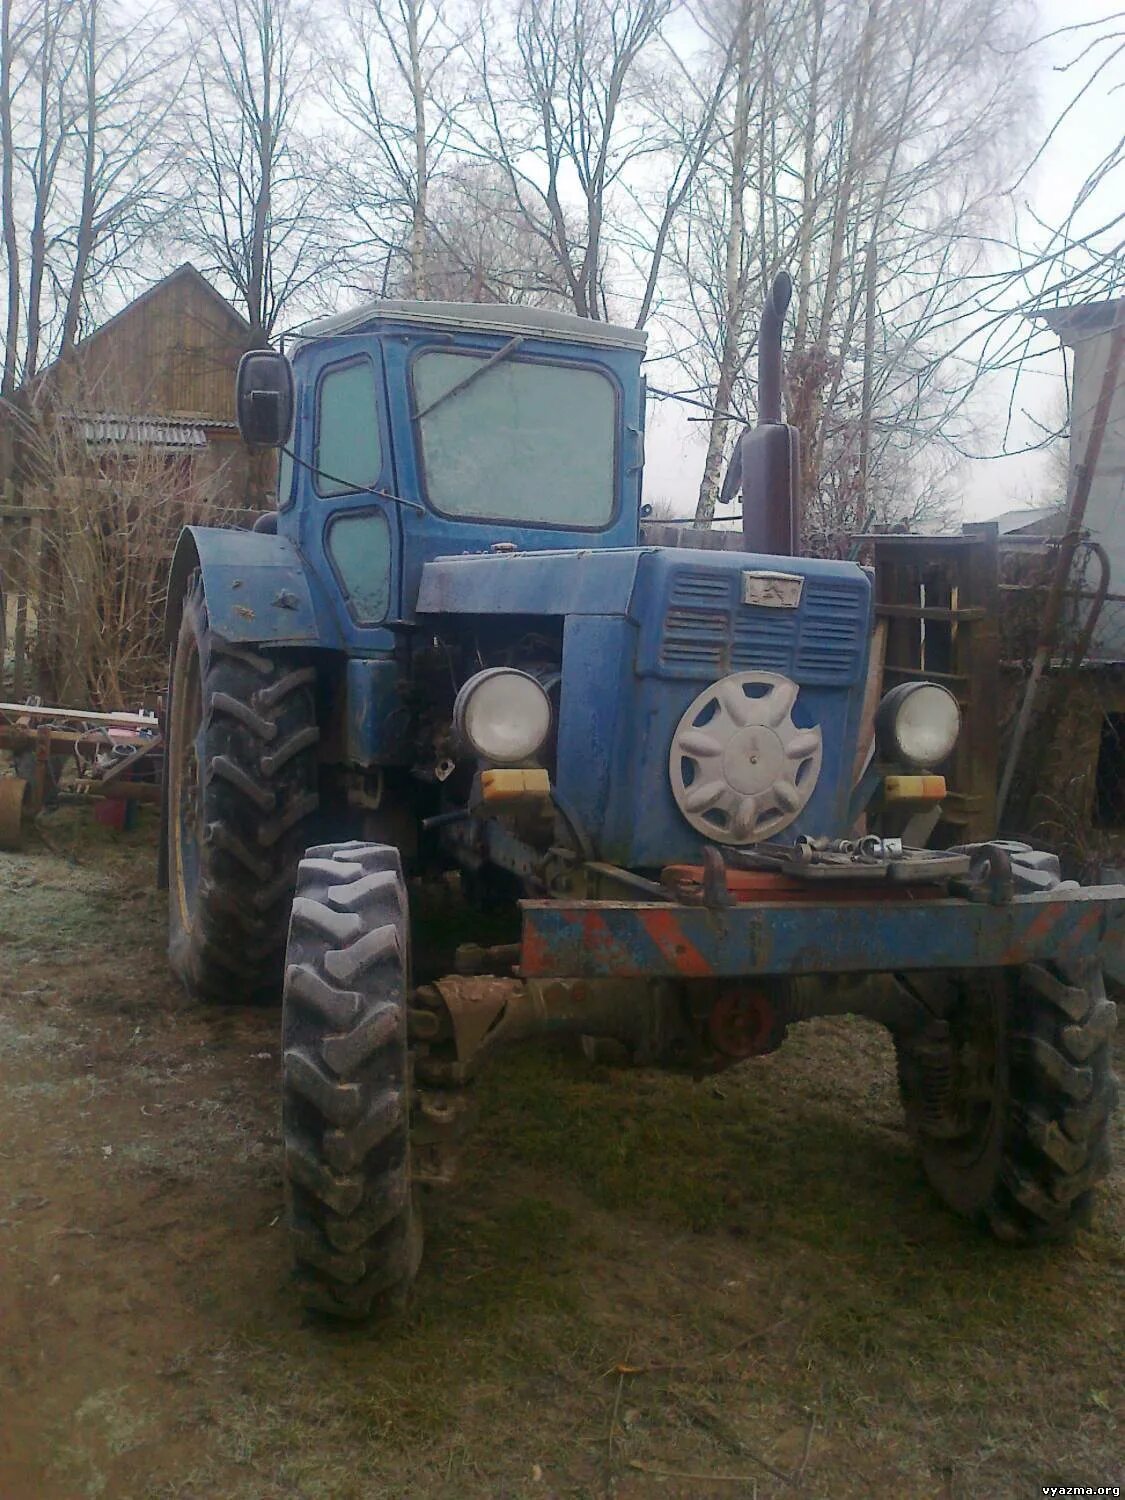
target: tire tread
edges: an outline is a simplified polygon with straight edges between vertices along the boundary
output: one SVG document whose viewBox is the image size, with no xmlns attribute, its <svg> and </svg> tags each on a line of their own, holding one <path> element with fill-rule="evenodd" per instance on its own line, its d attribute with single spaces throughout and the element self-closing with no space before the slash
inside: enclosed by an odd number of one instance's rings
<svg viewBox="0 0 1125 1500">
<path fill-rule="evenodd" d="M 1106 996 L 1100 968 L 1088 965 L 1078 972 L 1047 963 L 1033 963 L 1015 972 L 1011 1005 L 1006 1024 L 1009 1080 L 998 1169 L 987 1192 L 962 1194 L 955 1181 L 943 1143 L 927 1134 L 922 1104 L 925 1069 L 934 1065 L 925 1048 L 898 1037 L 899 1077 L 909 1127 L 918 1144 L 926 1172 L 938 1192 L 956 1210 L 978 1220 L 1002 1241 L 1025 1245 L 1063 1239 L 1089 1220 L 1094 1191 L 1109 1169 L 1109 1125 L 1118 1093 L 1109 1046 L 1116 1023 L 1116 1007 Z"/>
<path fill-rule="evenodd" d="M 255 650 L 225 641 L 212 631 L 201 578 L 196 572 L 189 581 L 184 600 L 178 661 L 185 650 L 198 658 L 203 740 L 203 825 L 197 886 L 192 901 L 190 931 L 180 922 L 174 892 L 170 901 L 169 946 L 173 967 L 192 992 L 207 1000 L 243 1002 L 277 998 L 280 991 L 290 904 L 299 861 L 319 807 L 314 667 L 301 663 L 291 651 Z M 169 838 L 176 838 L 177 809 L 169 815 Z"/>
<path fill-rule="evenodd" d="M 384 846 L 351 843 L 312 848 L 299 867 L 289 940 L 283 1008 L 283 1127 L 290 1236 L 299 1290 L 309 1309 L 338 1318 L 358 1318 L 401 1304 L 415 1275 L 420 1253 L 420 1223 L 411 1187 L 409 1132 L 409 1064 L 407 1045 L 406 905 L 398 852 Z"/>
</svg>

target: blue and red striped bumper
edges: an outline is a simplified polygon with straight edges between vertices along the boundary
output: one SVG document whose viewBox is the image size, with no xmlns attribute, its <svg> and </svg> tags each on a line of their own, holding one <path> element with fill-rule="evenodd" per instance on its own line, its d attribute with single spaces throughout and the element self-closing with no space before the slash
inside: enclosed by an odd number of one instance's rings
<svg viewBox="0 0 1125 1500">
<path fill-rule="evenodd" d="M 523 901 L 520 972 L 526 977 L 668 977 L 691 978 L 958 969 L 1009 966 L 1035 959 L 1054 959 L 1069 965 L 1097 958 L 1108 944 L 1120 946 L 1125 925 L 1125 886 L 1115 885 L 1020 895 L 1000 906 L 955 898 L 883 901 L 748 903 L 722 908 L 659 903 Z"/>
</svg>

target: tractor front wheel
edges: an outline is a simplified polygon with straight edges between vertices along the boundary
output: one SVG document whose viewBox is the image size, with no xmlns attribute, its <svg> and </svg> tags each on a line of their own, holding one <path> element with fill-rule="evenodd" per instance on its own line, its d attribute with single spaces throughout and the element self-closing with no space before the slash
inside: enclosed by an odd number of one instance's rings
<svg viewBox="0 0 1125 1500">
<path fill-rule="evenodd" d="M 359 842 L 311 848 L 300 864 L 291 919 L 283 999 L 283 1127 L 289 1232 L 298 1281 L 307 1306 L 337 1318 L 358 1318 L 402 1304 L 417 1271 L 421 1253 L 421 1223 L 413 1189 L 409 1133 L 411 1080 L 407 1033 L 408 953 L 407 894 L 396 849 Z"/>
<path fill-rule="evenodd" d="M 173 969 L 191 991 L 205 999 L 242 1002 L 278 997 L 289 912 L 298 861 L 310 839 L 310 825 L 318 806 L 317 728 L 314 696 L 316 669 L 286 653 L 232 645 L 212 633 L 201 580 L 195 573 L 185 595 L 170 683 L 167 758 L 167 862 L 169 881 L 169 951 Z"/>
<path fill-rule="evenodd" d="M 1108 1168 L 1110 1119 L 1117 1095 L 1110 1050 L 1117 1009 L 1106 997 L 1101 972 L 1093 966 L 1079 974 L 1036 962 L 1018 969 L 945 976 L 939 981 L 949 986 L 941 1018 L 918 1035 L 896 1037 L 900 1087 L 909 1127 L 931 1185 L 948 1206 L 1009 1243 L 1028 1244 L 1061 1239 L 1088 1219 L 1094 1188 Z"/>
</svg>

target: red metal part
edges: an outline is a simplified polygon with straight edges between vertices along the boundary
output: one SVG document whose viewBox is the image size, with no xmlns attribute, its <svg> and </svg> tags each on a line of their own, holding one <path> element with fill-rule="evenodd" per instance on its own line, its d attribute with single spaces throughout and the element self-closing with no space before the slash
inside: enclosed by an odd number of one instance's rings
<svg viewBox="0 0 1125 1500">
<path fill-rule="evenodd" d="M 773 1006 L 768 996 L 759 989 L 726 989 L 712 1005 L 707 1022 L 708 1035 L 714 1047 L 723 1057 L 736 1061 L 774 1051 L 779 1047 L 784 1035 L 784 1026 L 779 1023 Z"/>
</svg>

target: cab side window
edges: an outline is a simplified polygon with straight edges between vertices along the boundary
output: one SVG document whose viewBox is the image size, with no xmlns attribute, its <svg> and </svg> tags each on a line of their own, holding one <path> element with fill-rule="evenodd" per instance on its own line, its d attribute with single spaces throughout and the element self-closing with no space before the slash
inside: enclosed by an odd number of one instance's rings
<svg viewBox="0 0 1125 1500">
<path fill-rule="evenodd" d="M 368 358 L 363 357 L 326 369 L 320 377 L 317 396 L 317 431 L 314 484 L 318 495 L 328 498 L 370 489 L 377 484 L 383 466 L 378 417 L 378 399 L 374 366 Z"/>
<path fill-rule="evenodd" d="M 329 529 L 327 543 L 330 559 L 336 571 L 351 614 L 357 623 L 364 625 L 380 624 L 390 610 L 392 583 L 392 549 L 389 525 L 383 512 L 347 511 L 333 519 Z"/>
</svg>

